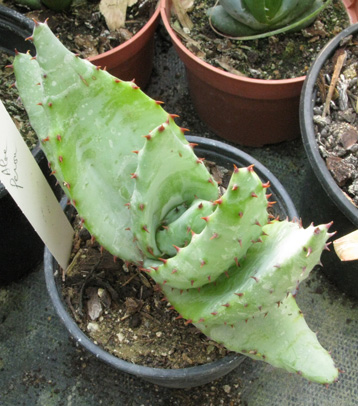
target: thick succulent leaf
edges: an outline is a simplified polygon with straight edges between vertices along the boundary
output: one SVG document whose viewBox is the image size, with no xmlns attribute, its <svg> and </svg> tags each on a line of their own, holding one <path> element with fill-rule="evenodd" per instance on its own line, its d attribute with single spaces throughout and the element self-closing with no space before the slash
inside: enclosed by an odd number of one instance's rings
<svg viewBox="0 0 358 406">
<path fill-rule="evenodd" d="M 225 345 L 230 350 L 242 353 L 254 359 L 265 361 L 276 367 L 299 374 L 312 381 L 324 384 L 333 383 L 338 377 L 338 371 L 330 355 L 320 344 L 315 333 L 310 330 L 292 295 L 288 295 L 280 305 L 275 307 L 266 315 L 262 313 L 246 321 L 238 322 L 232 325 L 224 325 L 220 324 L 208 325 L 201 323 L 195 325 L 203 332 L 214 340 Z"/>
<path fill-rule="evenodd" d="M 258 22 L 262 24 L 267 24 L 268 20 L 267 16 L 268 6 L 266 6 L 266 0 L 241 0 L 244 6 L 248 11 L 255 19 Z M 275 3 L 282 3 L 282 0 L 276 0 Z M 293 0 L 296 1 L 298 0 Z"/>
<path fill-rule="evenodd" d="M 189 206 L 197 198 L 208 200 L 214 200 L 218 198 L 218 185 L 212 178 L 202 161 L 197 158 L 191 146 L 185 139 L 182 132 L 170 117 L 167 122 L 152 131 L 146 141 L 145 145 L 138 155 L 138 166 L 133 177 L 135 185 L 130 205 L 133 222 L 133 232 L 143 252 L 149 257 L 157 257 L 163 254 L 157 247 L 156 236 L 158 228 L 163 218 L 174 208 L 185 203 Z"/>
<path fill-rule="evenodd" d="M 278 23 L 274 26 L 271 26 L 269 31 L 260 34 L 254 35 L 242 36 L 235 39 L 241 40 L 251 40 L 258 39 L 280 34 L 287 32 L 294 32 L 302 29 L 312 24 L 319 14 L 330 4 L 332 0 L 327 0 L 324 3 L 320 0 L 316 0 L 311 8 L 299 15 L 295 19 L 291 19 L 291 14 L 285 20 Z"/>
<path fill-rule="evenodd" d="M 279 14 L 279 11 L 288 3 L 284 0 L 265 0 L 265 6 L 266 16 L 269 21 Z M 291 0 L 290 4 L 294 4 L 294 1 Z"/>
<path fill-rule="evenodd" d="M 182 292 L 163 287 L 167 298 L 183 317 L 197 322 L 201 319 L 205 319 L 206 323 L 212 322 L 216 324 L 219 320 L 223 323 L 234 323 L 238 320 L 246 320 L 254 315 L 269 312 L 272 307 L 276 307 L 288 294 L 296 290 L 299 283 L 306 279 L 313 268 L 319 263 L 322 250 L 325 246 L 326 242 L 329 237 L 328 226 L 324 225 L 317 227 L 311 226 L 304 229 L 296 223 L 285 221 L 275 221 L 262 227 L 261 241 L 254 244 L 250 247 L 245 256 L 238 259 L 239 266 L 235 265 L 217 279 L 215 284 L 211 283 L 199 289 L 190 289 Z"/>
<path fill-rule="evenodd" d="M 329 4 L 330 0 L 325 2 L 325 0 L 300 0 L 294 8 L 287 7 L 287 12 L 285 13 L 276 20 L 272 20 L 273 28 L 278 27 L 283 27 L 288 26 L 294 23 L 302 22 L 302 28 L 309 23 L 313 22 L 314 18 Z M 287 0 L 283 3 L 287 4 Z"/>
<path fill-rule="evenodd" d="M 19 55 L 15 58 L 14 65 L 18 88 L 30 117 L 43 139 L 49 137 L 42 145 L 56 175 L 84 220 L 86 228 L 96 237 L 101 244 L 114 254 L 128 260 L 139 261 L 141 256 L 131 234 L 131 219 L 126 206 L 132 194 L 134 185 L 130 174 L 136 171 L 138 156 L 131 151 L 142 149 L 145 141 L 143 136 L 166 120 L 168 115 L 155 101 L 147 96 L 132 82 L 121 81 L 68 51 L 58 40 L 46 24 L 37 24 L 33 36 L 37 52 L 36 60 L 29 70 L 23 66 L 24 56 Z M 43 109 L 42 115 L 37 112 L 39 107 Z M 37 85 L 41 92 L 33 92 Z M 43 93 L 42 99 L 37 99 Z M 49 51 L 56 48 L 56 52 Z"/>
<path fill-rule="evenodd" d="M 221 0 L 220 4 L 225 9 L 223 10 L 217 6 L 210 9 L 208 13 L 215 28 L 224 34 L 229 35 L 241 40 L 246 40 L 257 39 L 301 29 L 311 24 L 318 15 L 327 5 L 331 3 L 331 0 L 283 0 L 280 9 L 270 4 L 271 8 L 266 8 L 265 2 L 259 2 L 247 0 L 235 1 L 237 0 Z"/>
<path fill-rule="evenodd" d="M 14 68 L 16 73 L 21 71 L 21 75 L 16 76 L 16 84 L 18 88 L 27 88 L 28 90 L 21 94 L 22 101 L 27 110 L 28 114 L 30 117 L 30 123 L 37 134 L 39 139 L 40 140 L 47 137 L 49 129 L 46 114 L 42 106 L 34 102 L 34 100 L 42 101 L 44 97 L 41 72 L 37 61 L 28 53 L 24 54 L 18 54 L 14 61 Z"/>
<path fill-rule="evenodd" d="M 190 207 L 188 207 L 182 215 L 175 219 L 175 221 L 166 223 L 163 229 L 157 231 L 156 238 L 159 249 L 165 254 L 169 256 L 175 256 L 177 252 L 176 246 L 181 248 L 186 246 L 191 242 L 192 233 L 199 234 L 206 227 L 206 222 L 203 218 L 207 217 L 215 210 L 216 206 L 210 201 L 195 199 Z"/>
<path fill-rule="evenodd" d="M 250 245 L 260 237 L 262 233 L 261 226 L 268 222 L 266 189 L 252 167 L 235 169 L 226 192 L 216 203 L 218 207 L 206 220 L 206 226 L 200 234 L 193 235 L 190 243 L 185 247 L 180 249 L 177 255 L 169 259 L 155 271 L 153 278 L 159 283 L 166 283 L 172 287 L 183 289 L 194 287 L 199 287 L 216 280 L 218 276 L 224 272 L 245 254 Z"/>
<path fill-rule="evenodd" d="M 220 4 L 207 10 L 207 14 L 210 19 L 212 24 L 214 28 L 220 32 L 233 37 L 240 37 L 250 35 L 255 35 L 260 31 L 255 30 L 239 21 L 231 16 Z"/>
<path fill-rule="evenodd" d="M 317 2 L 317 0 L 260 0 L 259 2 L 255 0 L 243 0 L 246 6 L 258 21 L 268 26 L 275 27 L 283 25 L 282 21 L 286 20 L 293 21 L 305 11 L 314 9 Z M 319 0 L 320 4 L 324 1 Z M 221 0 L 224 1 L 231 1 L 229 0 Z"/>
<path fill-rule="evenodd" d="M 300 372 L 309 379 L 324 383 L 333 381 L 338 375 L 328 354 L 319 344 L 315 335 L 307 326 L 291 294 L 300 282 L 306 278 L 320 259 L 321 253 L 329 237 L 327 225 L 317 227 L 311 226 L 304 230 L 296 223 L 276 221 L 263 227 L 262 242 L 253 244 L 246 254 L 245 258 L 241 258 L 240 265 L 231 268 L 213 283 L 203 286 L 200 290 L 196 289 L 178 290 L 164 285 L 163 290 L 168 300 L 182 316 L 192 322 L 207 335 L 231 350 L 244 353 L 255 358 L 264 360 L 271 364 L 292 371 Z M 315 361 L 323 361 L 318 367 L 306 358 L 308 353 Z M 295 359 L 292 355 L 300 355 Z"/>
<path fill-rule="evenodd" d="M 174 208 L 166 214 L 166 216 L 162 219 L 161 224 L 161 226 L 166 226 L 174 222 L 181 216 L 185 213 L 188 208 L 188 204 L 187 206 L 184 202 L 183 204 L 178 206 Z"/>
<path fill-rule="evenodd" d="M 220 3 L 231 16 L 242 23 L 258 31 L 266 30 L 271 26 L 275 27 L 277 23 L 289 15 L 292 20 L 293 20 L 300 14 L 307 9 L 310 8 L 314 0 L 273 0 L 269 1 L 263 0 L 220 0 Z"/>
<path fill-rule="evenodd" d="M 264 30 L 267 26 L 267 22 L 263 15 L 265 15 L 264 8 L 264 0 L 259 0 L 256 8 L 257 12 L 253 13 L 245 2 L 244 0 L 220 0 L 220 4 L 225 10 L 229 15 L 239 22 L 247 26 L 256 31 L 260 31 Z M 262 18 L 259 17 L 261 14 Z"/>
</svg>

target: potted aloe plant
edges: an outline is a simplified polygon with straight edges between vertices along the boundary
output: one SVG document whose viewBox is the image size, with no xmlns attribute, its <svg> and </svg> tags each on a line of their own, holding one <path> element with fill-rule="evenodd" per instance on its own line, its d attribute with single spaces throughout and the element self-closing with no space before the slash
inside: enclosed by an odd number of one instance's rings
<svg viewBox="0 0 358 406">
<path fill-rule="evenodd" d="M 186 35 L 184 29 L 178 33 L 171 23 L 172 15 L 177 14 L 180 9 L 180 1 L 162 0 L 161 7 L 162 19 L 177 52 L 185 66 L 190 94 L 199 116 L 216 134 L 223 138 L 243 145 L 260 146 L 299 137 L 299 98 L 305 76 L 283 79 L 258 79 L 224 70 L 205 61 L 200 54 L 198 56 L 184 45 L 181 37 Z M 223 0 L 209 12 L 207 18 L 216 32 L 227 32 L 228 41 L 242 39 L 242 49 L 248 49 L 257 41 L 262 41 L 263 37 L 304 27 L 331 1 L 298 1 L 294 0 L 258 1 L 243 0 L 233 1 Z M 351 22 L 357 22 L 358 1 L 344 1 L 343 4 L 347 11 Z M 198 47 L 194 42 L 193 47 L 197 51 Z M 236 57 L 240 58 L 240 47 Z M 207 42 L 207 38 L 201 41 Z"/>
<path fill-rule="evenodd" d="M 121 41 L 121 44 L 107 51 L 101 52 L 97 55 L 88 57 L 89 60 L 96 65 L 106 69 L 112 74 L 127 80 L 135 80 L 136 84 L 143 89 L 148 83 L 152 72 L 154 52 L 154 34 L 159 21 L 160 10 L 157 6 L 151 15 L 148 10 L 148 22 L 135 34 L 131 37 Z M 24 4 L 32 8 L 50 8 L 54 13 L 72 10 L 71 7 L 85 7 L 85 4 L 77 5 L 75 1 L 43 0 L 16 0 L 15 3 Z M 103 6 L 103 14 L 106 18 L 107 26 L 109 25 L 112 30 L 120 30 L 123 24 L 118 23 L 122 20 L 122 14 L 126 15 L 126 9 L 114 11 L 114 5 L 107 1 L 102 0 Z M 131 4 L 136 4 L 133 0 Z M 93 22 L 88 22 L 88 24 L 93 24 Z M 45 12 L 46 18 L 48 17 Z"/>
<path fill-rule="evenodd" d="M 315 333 L 309 329 L 295 300 L 296 289 L 320 260 L 321 253 L 327 245 L 330 224 L 313 226 L 303 229 L 299 221 L 279 220 L 268 213 L 274 203 L 268 199 L 269 183 L 263 183 L 252 165 L 233 167 L 232 176 L 224 192 L 220 194 L 217 184 L 184 136 L 184 130 L 176 125 L 174 116 L 165 112 L 160 103 L 147 96 L 132 82 L 122 81 L 72 54 L 64 47 L 45 24 L 36 24 L 32 37 L 37 51 L 36 59 L 26 54 L 17 54 L 14 63 L 17 87 L 55 175 L 82 219 L 82 223 L 101 245 L 115 256 L 136 265 L 151 276 L 180 315 L 204 333 L 231 350 L 301 375 L 312 381 L 327 384 L 337 380 L 338 372 L 328 352 L 320 346 Z M 77 334 L 78 340 L 103 359 L 125 371 L 168 386 L 195 385 L 200 374 L 217 368 L 217 364 L 200 368 L 192 382 L 187 382 L 193 370 L 175 371 L 159 370 L 117 361 L 76 331 L 75 324 L 60 304 L 59 294 L 52 294 L 54 303 L 72 335 Z M 49 288 L 55 287 L 53 267 L 45 272 Z M 225 362 L 224 373 L 229 371 L 235 359 L 231 358 Z M 46 255 L 46 267 L 54 261 Z"/>
</svg>

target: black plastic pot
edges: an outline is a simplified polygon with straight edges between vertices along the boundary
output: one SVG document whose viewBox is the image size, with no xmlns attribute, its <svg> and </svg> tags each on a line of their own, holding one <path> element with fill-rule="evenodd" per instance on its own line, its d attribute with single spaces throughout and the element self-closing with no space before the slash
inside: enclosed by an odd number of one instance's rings
<svg viewBox="0 0 358 406">
<path fill-rule="evenodd" d="M 33 270 L 36 265 L 42 261 L 44 245 L 39 237 L 16 204 L 1 182 L 0 183 L 0 283 L 7 283 L 18 279 Z M 0 50 L 9 54 L 14 54 L 15 48 L 20 51 L 34 50 L 32 44 L 24 39 L 32 34 L 33 28 L 33 22 L 21 14 L 4 6 L 0 6 Z M 48 180 L 55 191 L 55 179 L 49 179 L 49 170 L 45 156 L 38 146 L 31 151 L 44 174 Z M 57 193 L 60 193 L 57 187 Z"/>
<path fill-rule="evenodd" d="M 0 5 L 0 50 L 1 50 L 13 55 L 16 49 L 20 52 L 27 52 L 29 49 L 32 55 L 35 51 L 33 44 L 29 41 L 24 40 L 33 33 L 34 22 L 20 13 L 7 7 Z"/>
<path fill-rule="evenodd" d="M 117 369 L 121 371 L 141 378 L 152 383 L 162 386 L 174 388 L 187 388 L 202 385 L 224 376 L 238 366 L 246 358 L 241 355 L 230 355 L 218 361 L 201 366 L 172 370 L 147 367 L 133 364 L 120 359 L 110 354 L 95 344 L 84 334 L 70 315 L 61 295 L 59 272 L 56 272 L 57 264 L 48 249 L 45 249 L 44 263 L 47 288 L 58 315 L 73 338 L 80 344 L 98 358 Z M 269 192 L 273 194 L 273 200 L 277 201 L 276 208 L 282 218 L 297 218 L 297 213 L 293 203 L 284 188 L 274 176 L 263 165 L 247 154 L 224 143 L 203 138 L 191 136 L 187 137 L 189 141 L 198 144 L 195 150 L 196 154 L 225 167 L 232 169 L 234 164 L 240 167 L 255 164 L 255 170 L 264 182 L 269 180 L 271 184 Z"/>
<path fill-rule="evenodd" d="M 325 162 L 321 156 L 316 142 L 313 119 L 313 108 L 316 91 L 316 81 L 320 71 L 324 64 L 333 54 L 339 45 L 340 41 L 347 36 L 358 32 L 358 23 L 345 29 L 333 39 L 324 47 L 311 67 L 308 73 L 302 89 L 300 104 L 300 123 L 303 142 L 310 166 L 307 170 L 305 190 L 300 203 L 299 211 L 303 218 L 307 218 L 316 223 L 323 223 L 334 222 L 333 228 L 337 233 L 334 238 L 338 238 L 358 228 L 358 209 L 347 199 L 327 168 Z M 333 250 L 323 252 L 322 259 L 324 273 L 343 291 L 354 297 L 358 297 L 358 261 L 341 262 Z"/>
</svg>

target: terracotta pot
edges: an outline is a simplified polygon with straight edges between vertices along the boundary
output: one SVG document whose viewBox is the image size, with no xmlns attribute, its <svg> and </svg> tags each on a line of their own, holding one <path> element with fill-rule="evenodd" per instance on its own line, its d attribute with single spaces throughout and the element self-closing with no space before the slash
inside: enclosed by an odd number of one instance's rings
<svg viewBox="0 0 358 406">
<path fill-rule="evenodd" d="M 93 57 L 88 60 L 97 66 L 106 67 L 108 72 L 117 77 L 123 80 L 134 80 L 139 87 L 144 88 L 147 84 L 150 78 L 152 72 L 154 51 L 154 36 L 159 20 L 160 8 L 158 6 L 154 13 L 150 18 L 145 26 L 129 40 L 113 49 Z"/>
<path fill-rule="evenodd" d="M 305 77 L 283 80 L 272 80 L 252 79 L 238 76 L 214 67 L 192 54 L 182 43 L 170 25 L 170 20 L 172 0 L 161 0 L 161 17 L 179 56 L 185 66 L 190 93 L 195 107 L 200 118 L 219 136 L 229 141 L 243 145 L 256 147 L 296 138 L 300 135 L 299 122 L 299 100 L 301 90 Z M 358 6 L 358 0 L 343 0 L 352 22 L 357 22 Z"/>
<path fill-rule="evenodd" d="M 71 336 L 82 346 L 99 359 L 120 371 L 133 375 L 155 384 L 166 387 L 177 388 L 188 388 L 202 385 L 226 375 L 240 364 L 246 358 L 238 354 L 231 354 L 217 361 L 203 365 L 188 368 L 170 369 L 152 368 L 131 363 L 114 356 L 97 345 L 88 337 L 82 331 L 73 319 L 71 314 L 68 310 L 61 293 L 61 272 L 56 272 L 58 265 L 46 247 L 44 259 L 44 268 L 47 288 L 55 309 Z M 254 164 L 256 173 L 260 176 L 261 180 L 270 182 L 269 193 L 273 194 L 272 199 L 278 203 L 274 206 L 281 218 L 297 218 L 297 213 L 294 205 L 286 191 L 274 175 L 265 167 L 251 156 L 236 148 L 220 142 L 204 138 L 190 136 L 187 141 L 197 144 L 195 151 L 198 155 L 232 170 L 234 163 L 239 167 Z"/>
<path fill-rule="evenodd" d="M 144 27 L 129 40 L 122 44 L 104 53 L 88 58 L 88 60 L 97 66 L 106 67 L 107 71 L 113 75 L 121 79 L 130 81 L 134 79 L 136 84 L 143 89 L 148 83 L 152 72 L 154 51 L 154 35 L 159 21 L 160 13 L 159 5 Z M 33 26 L 32 20 L 25 18 L 22 14 L 8 8 L 2 6 L 2 15 L 6 15 L 6 19 L 0 23 L 0 50 L 2 42 L 6 39 L 6 44 L 10 50 L 14 50 L 19 43 L 18 39 L 23 38 L 23 33 Z M 31 42 L 27 41 L 20 45 L 19 52 L 25 52 L 29 49 L 34 54 L 34 48 Z M 16 14 L 18 20 L 21 15 L 24 21 L 28 19 L 28 23 L 22 22 L 20 26 L 14 25 L 14 17 Z M 32 33 L 32 27 L 30 31 L 29 37 Z"/>
<path fill-rule="evenodd" d="M 321 70 L 326 61 L 331 57 L 339 46 L 340 41 L 347 36 L 358 33 L 358 24 L 354 24 L 344 30 L 329 42 L 322 50 L 308 72 L 302 91 L 300 106 L 300 122 L 303 142 L 308 159 L 309 166 L 305 178 L 305 189 L 300 204 L 299 211 L 303 218 L 309 218 L 316 223 L 325 223 L 333 221 L 332 229 L 336 232 L 335 239 L 343 236 L 358 228 L 358 209 L 347 199 L 327 168 L 326 164 L 319 151 L 316 139 L 313 118 L 313 104 L 316 92 L 316 81 Z M 358 299 L 358 261 L 341 262 L 333 250 L 324 251 L 322 255 L 323 271 L 341 290 Z"/>
</svg>

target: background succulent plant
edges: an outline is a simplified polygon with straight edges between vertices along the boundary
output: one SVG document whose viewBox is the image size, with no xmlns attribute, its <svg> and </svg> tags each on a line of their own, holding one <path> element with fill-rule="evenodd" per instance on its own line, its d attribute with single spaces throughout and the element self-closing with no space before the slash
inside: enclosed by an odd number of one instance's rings
<svg viewBox="0 0 358 406">
<path fill-rule="evenodd" d="M 338 372 L 329 354 L 319 343 L 316 336 L 308 327 L 293 295 L 299 283 L 306 278 L 317 263 L 329 237 L 329 224 L 303 229 L 298 222 L 272 220 L 267 210 L 274 203 L 268 201 L 268 184 L 261 181 L 251 166 L 244 168 L 235 167 L 225 193 L 220 197 L 217 184 L 184 136 L 184 130 L 176 125 L 174 115 L 166 113 L 158 102 L 145 95 L 134 82 L 124 82 L 71 53 L 62 45 L 45 24 L 36 24 L 33 37 L 37 52 L 36 59 L 27 54 L 18 54 L 14 61 L 17 87 L 53 171 L 70 200 L 82 217 L 84 225 L 106 249 L 114 255 L 136 264 L 159 284 L 168 300 L 188 322 L 193 323 L 207 335 L 233 350 L 300 374 L 314 382 L 329 383 L 337 379 Z"/>
<path fill-rule="evenodd" d="M 289 31 L 302 29 L 312 23 L 318 15 L 332 0 L 316 0 L 219 0 L 219 4 L 210 9 L 208 13 L 212 24 L 218 31 L 224 34 L 242 39 L 257 39 Z"/>
</svg>

